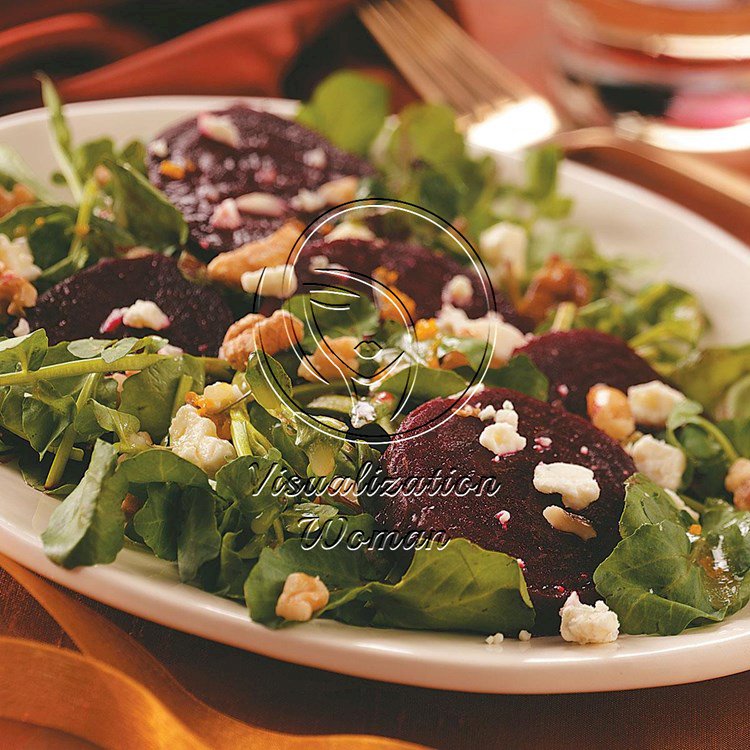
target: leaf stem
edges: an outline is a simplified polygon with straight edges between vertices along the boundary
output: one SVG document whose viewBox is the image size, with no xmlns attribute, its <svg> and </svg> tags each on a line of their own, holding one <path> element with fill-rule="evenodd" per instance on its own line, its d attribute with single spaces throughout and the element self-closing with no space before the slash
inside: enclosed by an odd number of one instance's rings
<svg viewBox="0 0 750 750">
<path fill-rule="evenodd" d="M 578 309 L 575 303 L 568 301 L 560 304 L 557 308 L 550 330 L 555 332 L 562 331 L 569 331 L 572 327 Z"/>
<path fill-rule="evenodd" d="M 71 454 L 77 435 L 73 421 L 65 430 L 45 481 L 45 489 L 51 489 L 57 486 L 61 480 Z M 91 373 L 85 381 L 76 401 L 76 415 L 81 410 L 91 396 L 100 377 L 99 373 Z"/>
</svg>

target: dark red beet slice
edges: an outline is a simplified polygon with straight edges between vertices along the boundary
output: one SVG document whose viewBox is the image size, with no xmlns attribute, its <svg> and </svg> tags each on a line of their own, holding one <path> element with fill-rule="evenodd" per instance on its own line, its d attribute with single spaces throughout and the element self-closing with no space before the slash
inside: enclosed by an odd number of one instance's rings
<svg viewBox="0 0 750 750">
<path fill-rule="evenodd" d="M 495 478 L 500 489 L 494 498 L 489 491 L 470 492 L 461 498 L 461 492 L 440 490 L 436 497 L 404 491 L 395 497 L 384 499 L 376 517 L 385 528 L 405 531 L 413 529 L 443 531 L 453 538 L 463 537 L 487 549 L 504 552 L 524 560 L 525 576 L 537 614 L 536 632 L 554 632 L 559 624 L 558 610 L 572 591 L 578 591 L 582 601 L 590 603 L 598 599 L 591 579 L 595 569 L 619 541 L 618 522 L 623 509 L 624 481 L 636 471 L 631 459 L 620 446 L 583 419 L 551 405 L 507 389 L 485 389 L 470 400 L 469 404 L 500 408 L 505 400 L 511 400 L 519 416 L 519 433 L 528 439 L 526 449 L 494 460 L 494 454 L 479 444 L 479 436 L 488 422 L 456 415 L 433 429 L 418 429 L 440 418 L 456 401 L 439 397 L 423 404 L 405 418 L 394 440 L 384 454 L 382 464 L 388 476 L 397 478 L 445 476 L 455 469 L 454 477 Z M 600 498 L 578 513 L 590 521 L 598 536 L 585 542 L 575 535 L 554 530 L 541 514 L 548 505 L 562 505 L 559 496 L 539 493 L 533 486 L 534 468 L 539 463 L 567 462 L 588 467 L 593 471 L 601 491 Z M 504 509 L 511 515 L 505 526 L 495 516 Z M 412 439 L 398 440 L 398 435 L 417 429 Z"/>
<path fill-rule="evenodd" d="M 325 183 L 343 176 L 365 176 L 373 171 L 368 163 L 335 147 L 318 134 L 297 123 L 240 105 L 214 114 L 228 116 L 239 131 L 241 147 L 235 148 L 200 135 L 196 118 L 184 121 L 163 132 L 156 140 L 166 142 L 166 155 L 159 149 L 150 148 L 147 162 L 149 178 L 184 215 L 189 225 L 191 249 L 206 258 L 268 235 L 290 217 L 301 215 L 288 206 L 282 216 L 241 215 L 242 223 L 237 229 L 218 229 L 210 224 L 210 219 L 217 205 L 227 198 L 254 192 L 270 193 L 288 200 L 302 189 L 315 190 Z M 174 179 L 162 173 L 160 166 L 164 160 L 182 165 L 193 165 L 181 179 Z M 316 152 L 317 159 L 304 158 L 312 151 Z M 301 214 L 302 219 L 312 218 Z"/>
<path fill-rule="evenodd" d="M 518 352 L 528 356 L 550 380 L 549 399 L 551 403 L 564 406 L 568 411 L 587 417 L 586 396 L 592 386 L 602 383 L 624 391 L 634 385 L 662 379 L 660 375 L 624 341 L 612 335 L 592 330 L 576 330 L 563 332 L 551 332 L 533 339 Z"/>
<path fill-rule="evenodd" d="M 335 283 L 331 276 L 310 270 L 310 261 L 315 256 L 324 256 L 328 261 L 342 266 L 350 271 L 370 277 L 375 269 L 381 267 L 398 274 L 393 286 L 413 299 L 416 304 L 416 319 L 434 316 L 442 307 L 442 291 L 450 279 L 462 273 L 470 279 L 473 289 L 472 299 L 464 308 L 469 317 L 481 317 L 491 308 L 479 274 L 471 269 L 463 266 L 451 257 L 436 253 L 425 247 L 415 243 L 391 240 L 377 240 L 343 239 L 327 242 L 321 239 L 308 242 L 301 251 L 295 265 L 296 274 L 300 284 L 299 291 L 304 291 L 304 284 Z M 517 312 L 508 300 L 496 293 L 497 310 L 509 322 L 525 331 L 529 330 L 527 320 Z"/>
<path fill-rule="evenodd" d="M 106 338 L 141 337 L 155 333 L 191 354 L 203 356 L 216 356 L 226 331 L 233 321 L 230 309 L 217 291 L 210 287 L 196 285 L 183 277 L 174 259 L 155 254 L 130 259 L 107 259 L 59 283 L 40 296 L 36 306 L 26 311 L 31 330 L 45 328 L 51 344 L 89 337 Z M 100 333 L 100 327 L 113 309 L 131 305 L 138 299 L 153 301 L 172 321 L 169 327 L 161 331 L 129 328 L 121 325 L 109 333 Z"/>
</svg>

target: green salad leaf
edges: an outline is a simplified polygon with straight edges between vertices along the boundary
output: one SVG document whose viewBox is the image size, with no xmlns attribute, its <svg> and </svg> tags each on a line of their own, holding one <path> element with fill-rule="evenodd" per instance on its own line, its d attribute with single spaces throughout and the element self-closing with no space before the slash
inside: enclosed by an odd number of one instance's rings
<svg viewBox="0 0 750 750">
<path fill-rule="evenodd" d="M 371 78 L 353 71 L 343 70 L 330 75 L 317 86 L 309 102 L 302 104 L 297 116 L 299 122 L 319 132 L 340 148 L 357 154 L 366 155 L 384 124 L 389 110 L 389 91 L 387 86 Z"/>
<path fill-rule="evenodd" d="M 9 190 L 17 183 L 21 183 L 31 189 L 38 200 L 50 200 L 49 192 L 41 184 L 17 152 L 8 145 L 0 144 L 0 186 Z"/>
</svg>

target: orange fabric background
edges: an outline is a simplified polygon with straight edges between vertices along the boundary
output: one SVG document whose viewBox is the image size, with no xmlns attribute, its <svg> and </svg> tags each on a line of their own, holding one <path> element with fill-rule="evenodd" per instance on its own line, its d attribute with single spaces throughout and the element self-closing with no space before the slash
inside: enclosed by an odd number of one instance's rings
<svg viewBox="0 0 750 750">
<path fill-rule="evenodd" d="M 376 683 L 282 663 L 203 640 L 90 603 L 154 653 L 191 692 L 217 709 L 257 726 L 297 733 L 371 733 L 403 739 L 438 748 L 494 748 L 525 749 L 638 748 L 642 750 L 720 750 L 750 747 L 750 715 L 745 706 L 750 687 L 750 674 L 688 686 L 610 694 L 547 696 L 499 696 L 453 693 Z M 508 64 L 540 88 L 544 85 L 545 56 L 540 17 L 541 0 L 462 0 L 457 3 L 459 17 L 478 39 Z M 0 634 L 31 638 L 59 646 L 73 647 L 55 623 L 6 573 L 0 571 Z M 57 733 L 10 722 L 0 722 L 0 748 L 78 748 L 90 746 Z M 284 69 L 298 34 L 314 37 L 319 29 L 314 18 L 304 27 L 287 18 L 286 35 L 278 34 L 261 53 Z M 698 196 L 678 196 L 706 214 L 717 213 Z M 738 233 L 748 234 L 746 216 L 729 217 Z M 80 81 L 63 90 L 73 97 L 85 90 Z M 324 0 L 325 12 L 334 12 L 339 0 Z M 675 196 L 678 186 L 663 185 L 663 191 Z M 741 166 L 748 156 L 730 157 Z M 108 93 L 136 93 L 121 87 Z M 167 81 L 169 90 L 177 91 L 175 81 Z M 314 0 L 295 0 L 299 7 Z M 239 45 L 238 55 L 248 51 Z"/>
</svg>

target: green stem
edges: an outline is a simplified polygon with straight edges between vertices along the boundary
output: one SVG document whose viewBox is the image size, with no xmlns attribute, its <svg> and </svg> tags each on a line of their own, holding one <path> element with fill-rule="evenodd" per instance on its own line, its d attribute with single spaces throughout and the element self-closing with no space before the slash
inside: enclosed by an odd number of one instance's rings
<svg viewBox="0 0 750 750">
<path fill-rule="evenodd" d="M 271 443 L 252 425 L 244 405 L 240 404 L 230 409 L 230 427 L 232 439 L 235 449 L 240 456 L 247 455 L 266 455 L 272 447 Z"/>
<path fill-rule="evenodd" d="M 172 419 L 180 407 L 185 404 L 185 397 L 192 386 L 193 382 L 192 377 L 187 374 L 182 374 L 178 382 L 173 401 L 171 412 Z"/>
<path fill-rule="evenodd" d="M 285 541 L 283 526 L 280 518 L 276 518 L 273 523 L 273 528 L 276 538 L 277 543 L 280 545 Z"/>
<path fill-rule="evenodd" d="M 16 372 L 0 374 L 0 387 L 18 385 L 30 385 L 42 380 L 51 380 L 70 377 L 76 377 L 94 373 L 122 372 L 132 370 L 141 370 L 168 357 L 168 355 L 152 354 L 132 354 L 108 363 L 101 359 L 92 359 L 78 360 L 42 367 L 37 370 Z M 207 373 L 219 379 L 230 379 L 232 370 L 230 366 L 222 360 L 215 358 L 200 358 Z"/>
<path fill-rule="evenodd" d="M 575 303 L 567 301 L 562 303 L 558 306 L 553 320 L 551 326 L 551 331 L 567 331 L 571 329 L 575 319 L 578 308 Z"/>
<path fill-rule="evenodd" d="M 85 456 L 84 450 L 77 447 L 71 448 L 70 457 L 71 460 L 79 462 L 83 460 Z M 23 434 L 10 428 L 8 425 L 3 424 L 2 429 L 28 442 L 28 438 Z M 47 450 L 53 454 L 57 453 L 58 449 L 57 447 L 51 447 Z"/>
<path fill-rule="evenodd" d="M 71 454 L 77 435 L 73 422 L 66 428 L 57 451 L 55 455 L 45 482 L 45 489 L 51 489 L 57 486 L 61 480 Z M 76 401 L 76 414 L 80 412 L 91 396 L 99 378 L 99 374 L 93 373 L 86 379 Z"/>
</svg>

